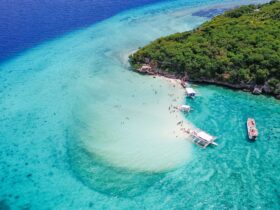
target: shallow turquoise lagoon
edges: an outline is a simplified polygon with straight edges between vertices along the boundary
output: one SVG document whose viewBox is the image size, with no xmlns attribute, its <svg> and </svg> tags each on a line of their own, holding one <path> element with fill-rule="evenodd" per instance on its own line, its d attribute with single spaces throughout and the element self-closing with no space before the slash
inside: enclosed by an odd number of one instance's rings
<svg viewBox="0 0 280 210">
<path fill-rule="evenodd" d="M 171 1 L 127 11 L 105 21 L 42 44 L 5 63 L 0 64 L 0 113 L 0 209 L 7 205 L 14 209 L 201 209 L 279 209 L 280 205 L 279 157 L 280 139 L 280 102 L 272 98 L 263 96 L 257 96 L 213 86 L 198 85 L 194 86 L 200 95 L 194 100 L 184 99 L 182 90 L 175 84 L 162 78 L 145 77 L 131 72 L 127 61 L 129 54 L 158 37 L 179 31 L 189 30 L 208 20 L 204 17 L 191 16 L 193 12 L 215 8 L 226 8 L 249 2 L 213 0 L 211 1 Z M 186 126 L 196 126 L 218 137 L 219 146 L 203 150 L 189 143 L 188 139 L 178 133 L 177 122 L 185 118 Z M 255 117 L 260 133 L 259 139 L 253 144 L 247 140 L 245 123 L 248 116 Z M 193 107 L 194 111 L 185 116 L 170 112 L 169 106 L 185 102 Z"/>
<path fill-rule="evenodd" d="M 279 159 L 278 153 L 280 144 L 279 140 L 280 138 L 280 113 L 279 102 L 272 98 L 263 96 L 254 96 L 249 93 L 245 93 L 241 91 L 234 91 L 219 87 L 208 85 L 200 85 L 196 87 L 200 96 L 193 100 L 187 100 L 186 102 L 195 108 L 193 113 L 185 117 L 199 127 L 217 136 L 219 146 L 205 151 L 196 148 L 196 158 L 186 167 L 191 167 L 195 168 L 199 164 L 201 168 L 196 172 L 192 172 L 192 176 L 199 177 L 201 180 L 194 184 L 205 191 L 210 190 L 213 194 L 213 203 L 218 201 L 221 206 L 241 209 L 245 207 L 249 209 L 254 208 L 275 209 L 279 208 L 279 174 L 280 167 L 278 163 Z M 246 121 L 249 116 L 255 118 L 260 134 L 257 142 L 252 142 L 247 139 L 247 134 Z M 209 197 L 200 196 L 209 202 Z M 201 184 L 203 180 L 206 184 Z"/>
</svg>

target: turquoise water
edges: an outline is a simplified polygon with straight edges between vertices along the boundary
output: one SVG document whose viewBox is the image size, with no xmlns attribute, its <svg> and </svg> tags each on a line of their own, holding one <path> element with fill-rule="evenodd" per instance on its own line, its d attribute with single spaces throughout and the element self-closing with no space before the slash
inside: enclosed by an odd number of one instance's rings
<svg viewBox="0 0 280 210">
<path fill-rule="evenodd" d="M 202 150 L 196 148 L 196 158 L 186 168 L 196 168 L 192 173 L 192 177 L 200 177 L 201 180 L 194 184 L 197 189 L 208 191 L 207 189 L 211 189 L 212 197 L 201 195 L 201 199 L 213 204 L 226 208 L 236 208 L 241 209 L 245 207 L 249 209 L 254 208 L 275 209 L 279 209 L 279 174 L 280 168 L 278 163 L 279 159 L 279 155 L 280 123 L 280 103 L 272 98 L 261 96 L 257 97 L 241 91 L 234 91 L 219 87 L 202 85 L 196 87 L 201 96 L 194 100 L 187 100 L 187 103 L 194 107 L 194 112 L 186 117 L 197 126 L 217 136 L 219 146 L 212 149 Z M 260 134 L 258 140 L 255 142 L 248 141 L 246 130 L 246 121 L 249 116 L 255 118 Z"/>
<path fill-rule="evenodd" d="M 194 101 L 186 100 L 195 110 L 184 118 L 195 126 L 203 129 L 218 137 L 219 146 L 203 150 L 192 145 L 178 133 L 176 124 L 182 117 L 177 113 L 169 113 L 168 106 L 182 103 L 183 92 L 171 83 L 160 78 L 144 77 L 129 71 L 127 56 L 139 47 L 158 37 L 178 31 L 190 30 L 208 19 L 203 17 L 191 16 L 192 13 L 201 9 L 234 6 L 244 2 L 236 0 L 234 4 L 230 1 L 172 1 L 131 10 L 85 29 L 74 32 L 32 49 L 14 59 L 0 65 L 0 91 L 1 95 L 0 108 L 0 147 L 0 205 L 7 205 L 14 209 L 197 209 L 234 209 L 251 208 L 279 209 L 279 152 L 280 126 L 280 103 L 272 98 L 252 95 L 212 86 L 196 86 L 200 96 Z M 245 123 L 247 116 L 252 116 L 256 119 L 261 137 L 254 143 L 247 141 Z"/>
</svg>

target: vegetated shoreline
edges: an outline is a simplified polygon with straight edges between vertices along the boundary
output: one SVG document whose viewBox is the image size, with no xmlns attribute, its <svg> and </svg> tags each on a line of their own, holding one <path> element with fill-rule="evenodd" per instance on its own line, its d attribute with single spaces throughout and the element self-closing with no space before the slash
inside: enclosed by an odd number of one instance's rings
<svg viewBox="0 0 280 210">
<path fill-rule="evenodd" d="M 193 31 L 174 34 L 166 37 L 160 38 L 140 49 L 131 55 L 129 60 L 133 70 L 143 74 L 158 75 L 181 80 L 183 85 L 186 81 L 198 83 L 212 84 L 253 93 L 257 95 L 261 94 L 273 96 L 280 100 L 280 67 L 279 48 L 277 43 L 279 43 L 280 25 L 278 21 L 280 17 L 280 2 L 276 0 L 266 4 L 243 6 L 239 8 L 228 11 L 224 14 L 218 16 L 210 21 L 203 24 Z M 234 28 L 233 33 L 229 32 Z"/>
<path fill-rule="evenodd" d="M 180 80 L 181 87 L 185 87 L 185 82 L 190 82 L 200 84 L 211 84 L 220 86 L 236 90 L 241 90 L 245 92 L 250 92 L 255 95 L 259 95 L 262 94 L 270 96 L 274 96 L 276 99 L 280 100 L 280 94 L 278 95 L 274 95 L 269 92 L 265 91 L 269 88 L 265 83 L 264 85 L 250 84 L 245 83 L 237 84 L 233 84 L 225 82 L 214 80 L 216 79 L 204 79 L 206 78 L 192 79 L 188 78 L 187 74 L 183 75 L 176 74 L 172 72 L 168 72 L 160 69 L 159 68 L 151 67 L 151 69 L 147 71 L 141 70 L 141 68 L 133 68 L 132 66 L 132 70 L 140 74 L 144 75 L 157 76 L 164 77 L 168 79 Z"/>
</svg>

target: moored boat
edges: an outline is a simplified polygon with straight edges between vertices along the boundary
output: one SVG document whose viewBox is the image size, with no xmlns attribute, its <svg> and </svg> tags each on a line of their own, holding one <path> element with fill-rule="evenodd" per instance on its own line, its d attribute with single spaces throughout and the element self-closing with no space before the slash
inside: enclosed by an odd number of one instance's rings
<svg viewBox="0 0 280 210">
<path fill-rule="evenodd" d="M 256 127 L 256 123 L 254 119 L 252 118 L 248 118 L 247 121 L 247 126 L 248 136 L 250 140 L 256 140 L 256 139 L 258 136 L 258 131 Z"/>
<path fill-rule="evenodd" d="M 179 110 L 183 112 L 189 112 L 191 109 L 192 108 L 188 105 L 180 105 L 182 106 L 178 107 Z"/>
<path fill-rule="evenodd" d="M 217 146 L 218 144 L 215 142 L 214 142 L 216 139 L 217 138 L 201 130 L 194 130 L 182 128 L 184 129 L 181 129 L 192 137 L 192 142 L 199 146 L 199 147 L 206 148 L 207 146 L 212 144 L 213 145 Z"/>
<path fill-rule="evenodd" d="M 193 88 L 188 87 L 184 90 L 186 90 L 186 95 L 189 97 L 194 98 L 196 95 L 196 93 Z"/>
</svg>

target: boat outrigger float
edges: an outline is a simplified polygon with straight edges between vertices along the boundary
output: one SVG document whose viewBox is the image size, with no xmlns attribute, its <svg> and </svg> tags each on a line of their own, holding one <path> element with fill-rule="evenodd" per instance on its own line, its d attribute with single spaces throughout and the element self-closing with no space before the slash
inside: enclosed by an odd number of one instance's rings
<svg viewBox="0 0 280 210">
<path fill-rule="evenodd" d="M 192 136 L 192 142 L 199 146 L 200 147 L 205 148 L 209 145 L 211 144 L 217 146 L 218 144 L 213 141 L 217 138 L 203 131 L 198 130 L 184 129 L 185 132 Z"/>
<path fill-rule="evenodd" d="M 247 121 L 247 126 L 248 136 L 250 140 L 256 140 L 256 139 L 258 136 L 258 129 L 257 131 L 255 120 L 252 118 L 248 118 Z"/>
</svg>

